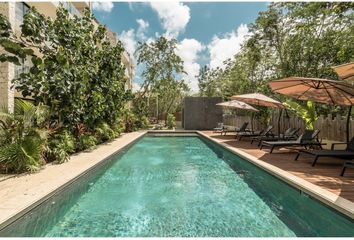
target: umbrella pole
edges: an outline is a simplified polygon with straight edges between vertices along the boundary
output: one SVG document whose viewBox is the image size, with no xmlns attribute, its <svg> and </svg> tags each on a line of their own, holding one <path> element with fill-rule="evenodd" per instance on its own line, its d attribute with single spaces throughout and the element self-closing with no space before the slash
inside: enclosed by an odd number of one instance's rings
<svg viewBox="0 0 354 240">
<path fill-rule="evenodd" d="M 351 114 L 352 106 L 350 106 L 349 109 L 347 118 L 346 127 L 346 139 L 348 143 L 349 141 L 349 136 L 350 138 L 349 133 L 349 123 Z"/>
<path fill-rule="evenodd" d="M 278 119 L 278 136 L 280 136 L 280 123 L 282 112 L 283 112 L 282 109 L 280 109 Z"/>
<path fill-rule="evenodd" d="M 252 111 L 251 116 L 251 131 L 252 133 L 254 129 L 253 128 L 253 124 L 254 114 Z"/>
</svg>

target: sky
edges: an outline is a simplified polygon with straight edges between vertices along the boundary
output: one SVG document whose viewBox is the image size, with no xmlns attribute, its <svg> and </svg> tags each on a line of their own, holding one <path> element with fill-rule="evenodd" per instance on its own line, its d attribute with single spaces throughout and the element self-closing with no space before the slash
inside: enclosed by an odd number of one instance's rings
<svg viewBox="0 0 354 240">
<path fill-rule="evenodd" d="M 125 48 L 135 60 L 134 52 L 135 52 L 138 42 L 148 42 L 153 41 L 160 36 L 170 37 L 176 38 L 178 42 L 176 52 L 182 58 L 187 75 L 183 76 L 193 93 L 198 91 L 198 83 L 196 76 L 202 66 L 207 65 L 212 68 L 220 67 L 224 67 L 223 62 L 237 53 L 240 49 L 241 44 L 246 40 L 249 35 L 248 30 L 248 24 L 254 22 L 260 11 L 266 10 L 268 2 L 174 2 L 97 2 L 93 3 L 93 10 L 96 17 L 100 22 L 117 34 L 119 39 L 123 42 Z M 140 75 L 142 70 L 142 66 L 137 66 L 135 79 L 133 81 L 134 88 L 138 89 L 143 80 Z"/>
</svg>

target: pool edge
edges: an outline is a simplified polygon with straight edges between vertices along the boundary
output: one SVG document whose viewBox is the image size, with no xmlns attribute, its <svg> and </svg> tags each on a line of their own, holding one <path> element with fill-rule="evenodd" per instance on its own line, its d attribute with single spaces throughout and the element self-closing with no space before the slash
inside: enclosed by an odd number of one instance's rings
<svg viewBox="0 0 354 240">
<path fill-rule="evenodd" d="M 227 150 L 241 157 L 247 161 L 259 167 L 274 176 L 305 193 L 343 214 L 350 218 L 350 219 L 354 220 L 354 203 L 327 190 L 321 187 L 307 181 L 288 172 L 277 167 L 267 163 L 241 150 L 218 141 L 212 138 L 206 134 L 201 131 L 196 131 L 197 134 L 209 140 Z"/>
</svg>

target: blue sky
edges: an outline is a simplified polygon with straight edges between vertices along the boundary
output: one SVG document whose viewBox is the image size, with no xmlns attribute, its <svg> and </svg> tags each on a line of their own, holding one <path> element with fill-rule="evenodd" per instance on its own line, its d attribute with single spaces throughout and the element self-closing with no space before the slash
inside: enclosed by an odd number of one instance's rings
<svg viewBox="0 0 354 240">
<path fill-rule="evenodd" d="M 199 68 L 204 65 L 208 65 L 213 68 L 218 67 L 223 67 L 222 62 L 239 51 L 241 44 L 247 39 L 248 31 L 247 25 L 254 22 L 259 12 L 267 9 L 267 2 L 150 2 L 114 2 L 100 2 L 94 4 L 94 13 L 97 19 L 103 24 L 107 25 L 112 31 L 116 32 L 128 52 L 133 53 L 139 41 L 153 41 L 157 37 L 163 35 L 169 37 L 174 37 L 179 41 L 177 51 L 184 62 L 184 66 L 188 75 L 184 76 L 191 89 L 195 92 L 198 90 L 195 75 L 198 74 Z M 140 75 L 141 69 L 138 65 L 136 76 L 134 80 L 136 86 L 142 82 Z"/>
</svg>

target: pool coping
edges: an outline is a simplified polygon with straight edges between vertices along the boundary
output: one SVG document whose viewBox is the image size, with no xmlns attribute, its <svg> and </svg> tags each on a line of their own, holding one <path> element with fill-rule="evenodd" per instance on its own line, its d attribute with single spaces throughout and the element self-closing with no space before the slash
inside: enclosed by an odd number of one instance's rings
<svg viewBox="0 0 354 240">
<path fill-rule="evenodd" d="M 339 212 L 354 220 L 354 202 L 350 201 L 327 190 L 321 187 L 307 181 L 288 172 L 270 164 L 261 160 L 256 157 L 241 150 L 231 146 L 225 143 L 217 141 L 201 131 L 196 131 L 198 135 L 203 137 L 239 156 L 264 170 L 274 176 L 314 198 L 327 205 L 333 208 Z"/>
<path fill-rule="evenodd" d="M 115 155 L 131 146 L 148 133 L 148 131 L 137 131 L 139 132 L 128 133 L 123 135 L 109 143 L 105 143 L 98 145 L 96 149 L 85 153 L 85 151 L 72 155 L 70 161 L 80 161 L 80 157 L 86 158 L 90 156 L 97 159 L 91 161 L 93 162 L 83 167 L 82 171 L 80 171 L 67 178 L 63 183 L 59 184 L 55 184 L 49 188 L 45 186 L 42 188 L 47 188 L 46 190 L 31 199 L 26 201 L 21 205 L 15 208 L 11 207 L 6 207 L 6 203 L 0 206 L 0 212 L 7 210 L 11 210 L 10 212 L 0 215 L 0 231 L 5 228 L 30 211 L 35 208 L 60 191 L 74 182 L 79 178 L 110 159 Z M 35 176 L 37 174 L 21 174 L 17 176 L 9 178 L 1 182 L 0 181 L 0 185 L 8 180 L 16 178 L 27 177 Z M 100 149 L 109 150 L 100 156 L 95 156 Z M 64 164 L 58 165 L 59 166 L 65 166 L 65 162 Z M 40 171 L 41 173 L 47 169 L 44 169 Z M 8 200 L 7 202 L 11 204 L 11 201 Z M 0 195 L 0 202 L 2 198 Z M 19 196 L 19 198 L 23 195 Z"/>
</svg>

